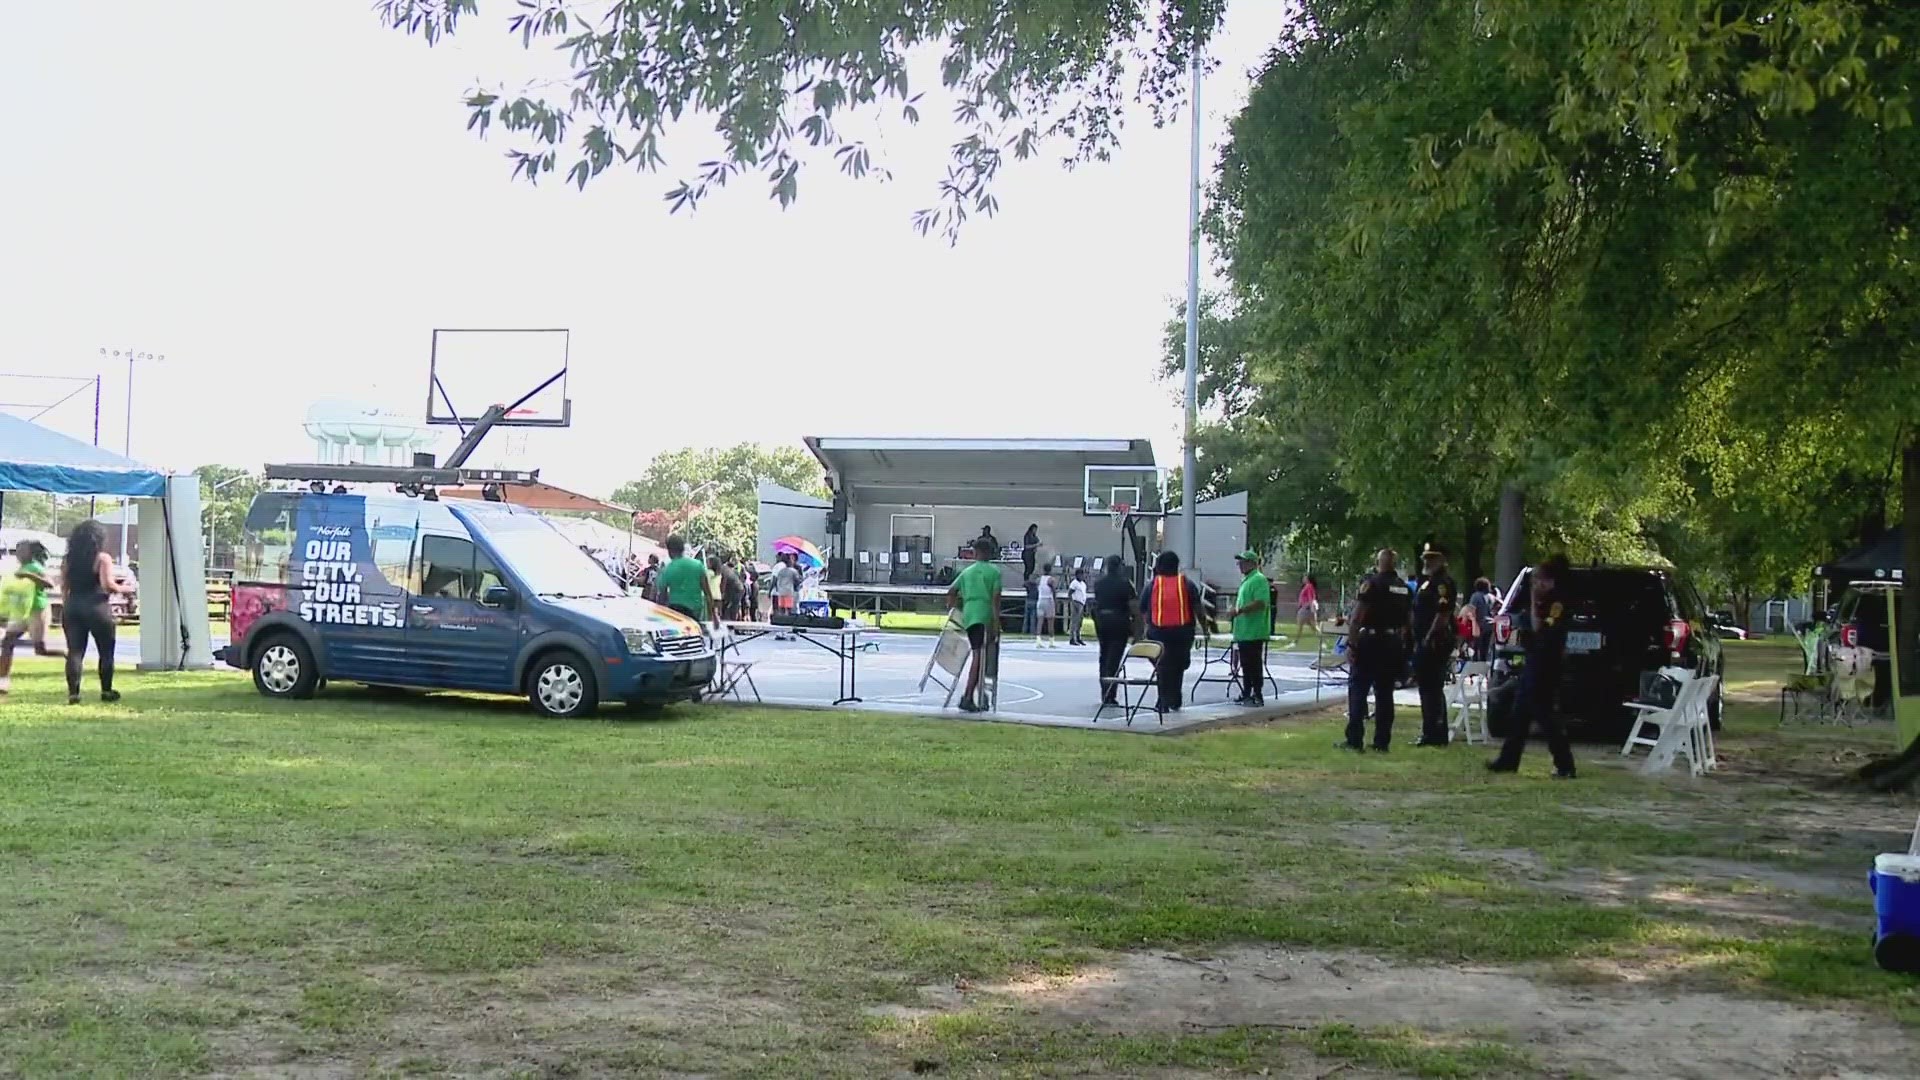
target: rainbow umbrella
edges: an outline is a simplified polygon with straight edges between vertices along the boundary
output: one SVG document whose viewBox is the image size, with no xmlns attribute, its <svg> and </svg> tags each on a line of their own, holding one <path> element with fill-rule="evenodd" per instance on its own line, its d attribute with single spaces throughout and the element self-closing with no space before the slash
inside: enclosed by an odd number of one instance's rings
<svg viewBox="0 0 1920 1080">
<path fill-rule="evenodd" d="M 775 540 L 771 546 L 777 554 L 788 554 L 796 556 L 804 567 L 813 568 L 824 566 L 825 560 L 824 555 L 815 544 L 803 537 L 797 536 L 787 536 Z"/>
</svg>

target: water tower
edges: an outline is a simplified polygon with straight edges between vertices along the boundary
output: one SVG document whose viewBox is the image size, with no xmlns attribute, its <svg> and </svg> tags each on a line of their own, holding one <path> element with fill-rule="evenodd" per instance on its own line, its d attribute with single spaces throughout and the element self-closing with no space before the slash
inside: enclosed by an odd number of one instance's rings
<svg viewBox="0 0 1920 1080">
<path fill-rule="evenodd" d="M 314 403 L 307 411 L 303 429 L 314 441 L 315 463 L 411 466 L 414 452 L 431 449 L 440 440 L 440 432 L 422 421 L 385 408 L 344 401 L 328 400 Z"/>
</svg>

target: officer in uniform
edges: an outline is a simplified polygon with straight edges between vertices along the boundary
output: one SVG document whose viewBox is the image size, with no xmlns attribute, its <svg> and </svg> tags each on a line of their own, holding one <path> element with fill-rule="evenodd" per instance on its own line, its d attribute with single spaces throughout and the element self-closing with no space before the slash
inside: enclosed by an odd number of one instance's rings
<svg viewBox="0 0 1920 1080">
<path fill-rule="evenodd" d="M 1459 602 L 1457 586 L 1448 573 L 1445 550 L 1430 543 L 1422 551 L 1423 574 L 1414 596 L 1412 618 L 1414 676 L 1420 699 L 1422 715 L 1422 735 L 1415 745 L 1427 747 L 1446 747 L 1449 737 L 1447 706 L 1444 690 L 1448 669 L 1457 647 L 1455 615 Z"/>
<path fill-rule="evenodd" d="M 1486 766 L 1491 772 L 1517 772 L 1531 728 L 1537 724 L 1546 735 L 1557 779 L 1573 780 L 1576 766 L 1565 731 L 1557 712 L 1555 698 L 1560 681 L 1570 618 L 1559 585 L 1568 578 L 1569 564 L 1564 555 L 1554 555 L 1531 571 L 1521 631 L 1525 654 L 1518 699 L 1501 752 Z"/>
<path fill-rule="evenodd" d="M 1411 597 L 1409 587 L 1396 572 L 1396 555 L 1390 548 L 1378 552 L 1375 572 L 1362 580 L 1350 625 L 1350 662 L 1348 720 L 1343 748 L 1357 752 L 1363 749 L 1368 694 L 1371 689 L 1375 697 L 1376 718 L 1373 748 L 1382 753 L 1389 749 L 1394 707 L 1393 690 L 1404 663 Z"/>
</svg>

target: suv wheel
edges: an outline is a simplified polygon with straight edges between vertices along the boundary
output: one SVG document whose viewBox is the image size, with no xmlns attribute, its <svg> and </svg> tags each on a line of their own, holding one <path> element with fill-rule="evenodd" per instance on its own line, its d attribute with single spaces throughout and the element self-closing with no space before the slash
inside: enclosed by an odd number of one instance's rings
<svg viewBox="0 0 1920 1080">
<path fill-rule="evenodd" d="M 1713 696 L 1708 702 L 1707 709 L 1710 730 L 1716 733 L 1722 730 L 1722 719 L 1724 703 L 1725 689 L 1724 675 L 1721 675 L 1721 681 L 1716 684 Z"/>
<path fill-rule="evenodd" d="M 572 718 L 590 715 L 598 706 L 597 687 L 592 672 L 588 665 L 573 652 L 555 652 L 539 657 L 529 669 L 527 683 L 529 700 L 535 709 L 543 715 L 558 718 Z"/>
<path fill-rule="evenodd" d="M 318 668 L 306 643 L 296 634 L 281 633 L 268 638 L 254 653 L 251 668 L 256 689 L 263 695 L 275 698 L 302 699 L 310 697 L 319 683 Z"/>
</svg>

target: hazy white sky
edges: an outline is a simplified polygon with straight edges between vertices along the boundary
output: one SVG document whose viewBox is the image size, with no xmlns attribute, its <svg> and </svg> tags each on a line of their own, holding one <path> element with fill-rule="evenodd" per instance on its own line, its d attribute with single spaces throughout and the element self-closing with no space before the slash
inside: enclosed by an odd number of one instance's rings
<svg viewBox="0 0 1920 1080">
<path fill-rule="evenodd" d="M 133 456 L 169 468 L 310 458 L 300 419 L 314 400 L 340 398 L 423 412 L 429 332 L 435 326 L 558 326 L 572 329 L 573 429 L 528 434 L 525 461 L 556 483 L 602 493 L 637 473 L 654 453 L 681 445 L 795 441 L 804 434 L 1151 435 L 1165 464 L 1178 464 L 1178 416 L 1169 387 L 1155 380 L 1163 323 L 1184 287 L 1187 131 L 1132 118 L 1114 162 L 1063 171 L 1054 153 L 1002 172 L 999 217 L 974 221 L 956 248 L 911 232 L 911 211 L 932 204 L 950 130 L 934 116 L 917 128 L 887 124 L 878 147 L 892 183 L 844 180 L 824 161 L 803 171 L 800 203 L 782 213 L 755 181 L 711 199 L 694 214 L 669 215 L 661 193 L 712 145 L 698 119 L 668 142 L 665 174 L 609 173 L 586 189 L 510 182 L 501 144 L 466 134 L 462 91 L 505 72 L 502 0 L 491 0 L 454 45 L 435 48 L 380 27 L 368 3 L 99 0 L 86 4 L 16 4 L 0 47 L 0 99 L 10 102 L 6 160 L 0 182 L 0 371 L 104 376 L 102 444 L 120 448 L 127 372 L 98 351 L 132 346 L 168 356 L 135 372 Z M 1285 16 L 1283 0 L 1234 0 L 1205 96 L 1207 142 L 1215 147 Z M 85 393 L 40 421 L 90 438 L 92 397 Z M 53 388 L 0 376 L 0 401 L 50 401 Z"/>
</svg>

